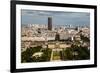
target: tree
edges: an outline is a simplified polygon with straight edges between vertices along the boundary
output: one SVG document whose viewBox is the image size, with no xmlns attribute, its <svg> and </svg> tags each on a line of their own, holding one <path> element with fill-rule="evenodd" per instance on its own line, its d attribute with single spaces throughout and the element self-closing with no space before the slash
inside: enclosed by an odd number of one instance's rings
<svg viewBox="0 0 100 73">
<path fill-rule="evenodd" d="M 86 42 L 90 42 L 90 39 L 89 38 L 84 36 L 81 34 L 80 36 L 83 41 Z"/>
<path fill-rule="evenodd" d="M 56 33 L 56 35 L 55 40 L 58 41 L 60 40 L 60 37 L 58 33 Z"/>
<path fill-rule="evenodd" d="M 27 48 L 27 50 L 21 53 L 21 62 L 31 62 L 33 60 L 31 58 L 32 56 L 35 52 L 39 52 L 41 48 L 41 46 L 39 46 L 35 47 Z"/>
<path fill-rule="evenodd" d="M 71 48 L 66 48 L 64 51 L 64 59 L 67 60 L 72 60 L 73 59 L 72 50 Z"/>
</svg>

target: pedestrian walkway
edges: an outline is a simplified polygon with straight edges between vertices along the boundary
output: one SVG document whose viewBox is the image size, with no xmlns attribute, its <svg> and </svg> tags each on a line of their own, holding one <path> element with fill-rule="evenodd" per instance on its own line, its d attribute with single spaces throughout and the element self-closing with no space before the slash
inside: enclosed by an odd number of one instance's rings
<svg viewBox="0 0 100 73">
<path fill-rule="evenodd" d="M 50 61 L 61 61 L 61 55 L 60 51 L 63 51 L 60 49 L 52 49 L 51 57 Z"/>
</svg>

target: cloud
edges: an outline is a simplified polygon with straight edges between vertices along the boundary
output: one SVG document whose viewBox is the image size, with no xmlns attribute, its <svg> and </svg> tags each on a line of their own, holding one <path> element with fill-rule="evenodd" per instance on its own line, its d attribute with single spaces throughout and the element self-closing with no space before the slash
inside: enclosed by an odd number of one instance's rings
<svg viewBox="0 0 100 73">
<path fill-rule="evenodd" d="M 22 22 L 25 23 L 46 23 L 47 22 L 47 18 L 48 16 L 52 16 L 53 18 L 53 22 L 56 24 L 71 24 L 69 23 L 74 24 L 85 24 L 85 23 L 89 24 L 90 18 L 90 14 L 85 12 L 64 12 L 58 11 L 60 12 L 56 11 L 47 11 L 33 10 L 23 10 L 21 11 L 22 17 Z"/>
</svg>

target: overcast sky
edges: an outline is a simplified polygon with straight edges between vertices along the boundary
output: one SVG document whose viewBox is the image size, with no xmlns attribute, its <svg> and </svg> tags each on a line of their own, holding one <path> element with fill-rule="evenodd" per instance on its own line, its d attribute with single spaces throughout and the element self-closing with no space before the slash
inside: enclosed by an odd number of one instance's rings
<svg viewBox="0 0 100 73">
<path fill-rule="evenodd" d="M 30 10 L 21 10 L 22 23 L 23 25 L 27 24 L 25 25 L 30 24 L 47 24 L 48 22 L 48 18 L 49 16 L 52 17 L 52 21 L 53 25 L 63 25 L 70 24 L 74 26 L 75 25 L 79 26 L 83 25 L 81 26 L 85 25 L 89 26 L 90 24 L 90 13 L 80 12 L 65 12 L 51 11 L 44 11 Z"/>
</svg>

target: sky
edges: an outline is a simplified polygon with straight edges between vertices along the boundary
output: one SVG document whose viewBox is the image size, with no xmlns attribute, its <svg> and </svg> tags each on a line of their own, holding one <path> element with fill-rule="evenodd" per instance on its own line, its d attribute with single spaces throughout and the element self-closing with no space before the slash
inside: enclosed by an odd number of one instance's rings
<svg viewBox="0 0 100 73">
<path fill-rule="evenodd" d="M 48 17 L 52 17 L 52 24 L 55 25 L 64 25 L 71 24 L 73 26 L 85 26 L 83 25 L 89 26 L 90 24 L 90 13 L 84 12 L 68 12 L 54 11 L 46 11 L 32 10 L 26 10 L 22 9 L 21 12 L 21 18 L 22 22 L 21 20 L 22 25 L 33 24 L 48 24 Z"/>
</svg>

